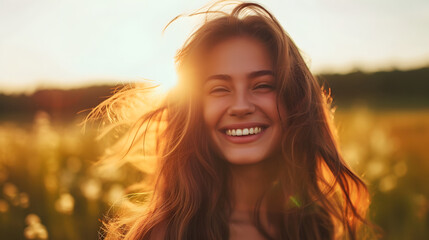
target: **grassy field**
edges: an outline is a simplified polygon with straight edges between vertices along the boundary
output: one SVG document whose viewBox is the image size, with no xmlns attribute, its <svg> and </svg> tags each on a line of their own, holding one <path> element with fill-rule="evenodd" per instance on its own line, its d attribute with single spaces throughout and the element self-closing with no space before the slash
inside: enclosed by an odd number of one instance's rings
<svg viewBox="0 0 429 240">
<path fill-rule="evenodd" d="M 90 129 L 84 134 L 77 122 L 64 124 L 52 123 L 46 113 L 38 112 L 31 123 L 0 122 L 0 239 L 97 239 L 101 220 L 111 204 L 121 198 L 127 185 L 139 178 L 130 167 L 111 172 L 99 172 L 90 167 L 98 160 L 103 147 L 94 140 L 95 132 Z M 384 229 L 384 239 L 429 239 L 429 110 L 372 111 L 364 106 L 337 110 L 336 117 L 343 155 L 349 163 L 368 183 L 373 198 L 370 215 L 374 222 Z"/>
<path fill-rule="evenodd" d="M 374 112 L 366 108 L 360 107 L 338 112 L 336 119 L 344 156 L 355 170 L 361 174 L 368 184 L 372 195 L 371 216 L 372 220 L 384 229 L 384 239 L 429 239 L 429 147 L 429 109 L 423 110 L 380 111 Z"/>
</svg>

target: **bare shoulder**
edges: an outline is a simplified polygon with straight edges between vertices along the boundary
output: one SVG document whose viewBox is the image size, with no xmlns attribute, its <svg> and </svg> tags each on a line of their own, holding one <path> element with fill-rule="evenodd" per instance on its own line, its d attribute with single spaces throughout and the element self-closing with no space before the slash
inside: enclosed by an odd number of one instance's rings
<svg viewBox="0 0 429 240">
<path fill-rule="evenodd" d="M 150 240 L 163 240 L 165 239 L 166 231 L 167 227 L 165 223 L 160 223 L 152 230 L 150 236 Z"/>
</svg>

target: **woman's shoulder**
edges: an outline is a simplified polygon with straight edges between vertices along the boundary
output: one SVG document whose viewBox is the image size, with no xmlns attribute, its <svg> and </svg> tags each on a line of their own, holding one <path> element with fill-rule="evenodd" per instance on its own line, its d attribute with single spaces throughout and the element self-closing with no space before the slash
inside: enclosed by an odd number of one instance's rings
<svg viewBox="0 0 429 240">
<path fill-rule="evenodd" d="M 166 233 L 167 225 L 166 223 L 160 223 L 152 229 L 149 239 L 152 240 L 164 240 L 165 238 Z"/>
</svg>

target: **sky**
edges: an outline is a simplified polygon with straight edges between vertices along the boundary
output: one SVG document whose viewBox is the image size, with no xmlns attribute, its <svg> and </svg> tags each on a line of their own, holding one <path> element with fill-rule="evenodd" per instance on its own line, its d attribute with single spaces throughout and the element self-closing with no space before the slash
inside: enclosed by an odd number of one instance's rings
<svg viewBox="0 0 429 240">
<path fill-rule="evenodd" d="M 166 89 L 174 85 L 176 80 L 174 61 L 174 55 L 201 20 L 197 18 L 182 18 L 170 25 L 163 35 L 162 30 L 167 23 L 179 14 L 190 13 L 211 2 L 198 0 L 13 0 L 0 0 L 0 92 L 13 93 L 33 91 L 38 88 L 55 87 L 76 87 L 94 84 L 136 82 L 148 79 L 157 81 Z M 429 1 L 423 0 L 263 0 L 257 1 L 273 13 L 300 49 L 312 71 L 317 74 L 327 72 L 344 73 L 358 69 L 366 71 L 388 70 L 393 68 L 410 69 L 429 65 Z"/>
</svg>

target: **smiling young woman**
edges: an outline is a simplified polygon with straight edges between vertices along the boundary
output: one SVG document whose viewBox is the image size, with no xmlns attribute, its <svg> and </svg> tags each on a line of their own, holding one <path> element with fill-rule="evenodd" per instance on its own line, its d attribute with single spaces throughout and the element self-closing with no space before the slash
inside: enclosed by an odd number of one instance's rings
<svg viewBox="0 0 429 240">
<path fill-rule="evenodd" d="M 236 3 L 231 11 L 222 11 L 214 8 L 225 5 L 216 4 L 203 14 L 207 14 L 206 21 L 196 30 L 177 54 L 178 86 L 168 94 L 164 101 L 152 110 L 130 108 L 124 110 L 145 112 L 139 116 L 123 139 L 138 139 L 130 142 L 127 147 L 120 145 L 120 151 L 111 153 L 106 158 L 115 161 L 115 157 L 140 158 L 154 152 L 157 162 L 151 194 L 143 203 L 124 204 L 128 209 L 106 223 L 106 239 L 213 239 L 363 239 L 361 227 L 370 225 L 365 218 L 369 202 L 369 196 L 365 183 L 348 168 L 341 154 L 336 137 L 329 97 L 323 90 L 310 72 L 296 46 L 277 21 L 266 9 L 256 3 Z M 120 98 L 129 101 L 130 90 L 117 94 L 94 110 L 91 115 L 95 116 L 107 107 L 110 111 Z M 143 141 L 143 153 L 136 151 L 142 145 L 138 138 Z M 153 136 L 155 144 L 147 139 L 148 134 Z"/>
</svg>

